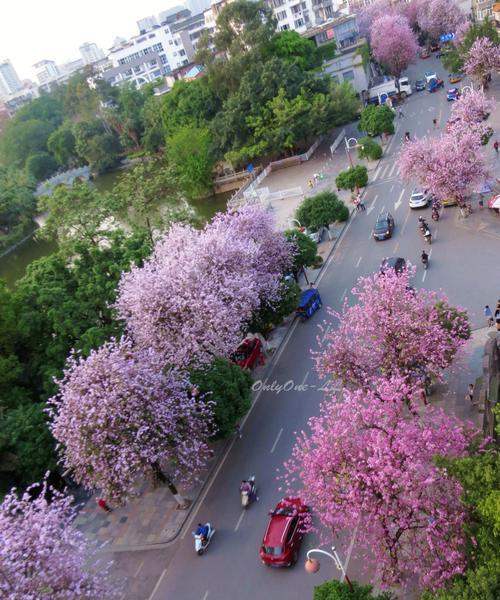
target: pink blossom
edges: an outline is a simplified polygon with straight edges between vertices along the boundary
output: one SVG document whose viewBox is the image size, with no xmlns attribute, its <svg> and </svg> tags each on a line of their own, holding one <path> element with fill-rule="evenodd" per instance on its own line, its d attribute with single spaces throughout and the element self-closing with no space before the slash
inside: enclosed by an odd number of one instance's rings
<svg viewBox="0 0 500 600">
<path fill-rule="evenodd" d="M 464 70 L 469 76 L 474 77 L 481 83 L 486 84 L 486 79 L 487 75 L 496 70 L 500 70 L 500 44 L 496 44 L 486 37 L 482 37 L 475 40 L 468 53 L 464 66 Z"/>
<path fill-rule="evenodd" d="M 92 547 L 80 532 L 71 526 L 76 514 L 72 499 L 49 487 L 45 483 L 40 486 L 33 486 L 19 497 L 14 489 L 7 494 L 0 505 L 0 598 L 7 600 L 92 600 L 99 598 L 114 599 L 121 595 L 118 589 L 109 583 L 109 565 L 96 562 L 96 548 Z M 34 500 L 30 493 L 40 493 Z M 50 503 L 45 499 L 50 495 Z"/>
<path fill-rule="evenodd" d="M 462 139 L 463 134 L 471 131 L 475 133 L 480 139 L 489 132 L 490 127 L 485 120 L 495 109 L 496 104 L 494 100 L 487 98 L 481 89 L 476 91 L 470 91 L 453 104 L 451 116 L 449 122 L 449 132 L 458 140 Z"/>
<path fill-rule="evenodd" d="M 300 492 L 302 499 L 312 506 L 324 526 L 334 533 L 358 529 L 356 542 L 365 561 L 380 572 L 384 587 L 403 582 L 408 573 L 414 573 L 424 586 L 436 589 L 465 568 L 463 523 L 464 512 L 460 499 L 461 485 L 433 463 L 434 456 L 457 457 L 464 456 L 472 434 L 456 419 L 435 408 L 426 408 L 424 414 L 413 416 L 417 406 L 414 394 L 402 378 L 374 380 L 373 391 L 344 389 L 342 401 L 332 398 L 322 405 L 321 416 L 310 418 L 308 432 L 302 432 L 299 436 L 290 461 L 286 465 L 290 487 L 295 488 L 290 480 L 298 474 L 304 487 Z M 410 412 L 404 401 L 409 399 L 412 408 Z"/>
<path fill-rule="evenodd" d="M 431 39 L 438 41 L 440 34 L 451 33 L 455 33 L 462 23 L 466 20 L 464 15 L 453 0 L 420 0 L 417 15 L 418 24 L 423 31 L 428 33 Z"/>
<path fill-rule="evenodd" d="M 418 49 L 418 46 L 415 34 L 411 30 L 407 20 L 403 16 L 387 14 L 376 19 L 373 23 L 370 30 L 371 36 L 371 45 L 374 57 L 380 63 L 385 66 L 394 77 L 399 78 L 408 65 L 415 61 Z"/>
<path fill-rule="evenodd" d="M 192 387 L 179 373 L 162 369 L 162 362 L 153 351 L 134 348 L 130 340 L 124 339 L 107 343 L 84 359 L 70 356 L 63 378 L 59 383 L 59 394 L 49 401 L 53 435 L 58 442 L 64 467 L 72 470 L 76 480 L 88 489 L 100 489 L 105 500 L 118 504 L 134 493 L 137 478 L 152 474 L 157 464 L 166 465 L 170 478 L 190 482 L 205 465 L 209 455 L 207 439 L 213 432 L 211 405 L 187 392 Z"/>
</svg>

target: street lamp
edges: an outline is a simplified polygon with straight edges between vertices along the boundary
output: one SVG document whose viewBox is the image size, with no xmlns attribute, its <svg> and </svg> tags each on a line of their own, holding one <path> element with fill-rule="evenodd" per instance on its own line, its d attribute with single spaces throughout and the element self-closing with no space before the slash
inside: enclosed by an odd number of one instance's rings
<svg viewBox="0 0 500 600">
<path fill-rule="evenodd" d="M 349 138 L 349 139 L 345 137 L 344 140 L 345 140 L 346 152 L 347 153 L 350 164 L 350 165 L 353 169 L 354 166 L 350 152 L 350 150 L 357 147 L 358 145 L 358 141 L 355 137 Z M 351 141 L 355 142 L 353 143 L 355 144 L 351 145 Z"/>
<path fill-rule="evenodd" d="M 288 222 L 290 228 L 292 228 L 294 223 L 298 224 L 299 229 L 303 228 L 302 227 L 301 222 L 294 218 L 290 218 Z"/>
<path fill-rule="evenodd" d="M 310 557 L 313 553 L 325 555 L 334 561 L 336 566 L 342 573 L 341 582 L 345 580 L 348 585 L 350 590 L 353 591 L 352 583 L 350 581 L 346 573 L 343 565 L 337 553 L 335 546 L 332 546 L 332 554 L 326 551 L 321 549 L 312 549 L 307 552 L 307 557 L 305 565 L 305 568 L 308 573 L 317 573 L 320 568 L 320 562 L 315 559 L 311 559 Z"/>
<path fill-rule="evenodd" d="M 462 87 L 462 95 L 466 96 L 465 95 L 467 91 L 467 93 L 475 91 L 473 89 L 473 85 L 472 82 L 470 86 L 466 85 Z"/>
</svg>

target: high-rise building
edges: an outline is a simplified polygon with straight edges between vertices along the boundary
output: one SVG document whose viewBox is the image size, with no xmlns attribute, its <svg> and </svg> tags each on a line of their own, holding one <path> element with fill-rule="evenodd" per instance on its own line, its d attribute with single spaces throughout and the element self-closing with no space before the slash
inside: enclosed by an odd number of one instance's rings
<svg viewBox="0 0 500 600">
<path fill-rule="evenodd" d="M 48 82 L 57 78 L 61 75 L 60 71 L 58 67 L 54 61 L 45 59 L 45 60 L 40 61 L 33 65 L 35 70 L 38 81 L 42 85 Z"/>
<path fill-rule="evenodd" d="M 190 10 L 193 15 L 199 14 L 203 12 L 211 6 L 211 0 L 185 0 L 186 7 Z"/>
<path fill-rule="evenodd" d="M 87 43 L 82 44 L 79 49 L 85 65 L 92 64 L 97 62 L 101 60 L 105 57 L 104 52 L 94 43 L 85 42 Z"/>
<path fill-rule="evenodd" d="M 0 97 L 5 98 L 15 93 L 22 88 L 22 84 L 16 72 L 9 59 L 6 59 L 0 62 Z"/>
</svg>

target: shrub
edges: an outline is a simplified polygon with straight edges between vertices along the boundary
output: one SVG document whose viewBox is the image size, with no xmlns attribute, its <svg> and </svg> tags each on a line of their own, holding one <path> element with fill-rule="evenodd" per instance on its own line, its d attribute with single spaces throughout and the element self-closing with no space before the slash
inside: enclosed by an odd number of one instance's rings
<svg viewBox="0 0 500 600">
<path fill-rule="evenodd" d="M 330 223 L 338 221 L 345 221 L 349 215 L 349 211 L 343 202 L 338 199 L 337 195 L 333 192 L 326 191 L 305 199 L 298 208 L 296 212 L 296 217 L 302 225 L 314 231 L 318 230 L 323 226 L 328 227 Z"/>
<path fill-rule="evenodd" d="M 367 167 L 360 165 L 355 167 L 351 167 L 347 170 L 340 173 L 339 174 L 336 179 L 336 184 L 338 189 L 348 189 L 352 191 L 356 188 L 365 187 L 368 181 Z"/>
<path fill-rule="evenodd" d="M 367 158 L 370 160 L 377 160 L 381 158 L 382 154 L 382 147 L 372 139 L 368 137 L 365 137 L 361 139 L 360 138 L 359 143 L 358 154 L 359 158 Z"/>
<path fill-rule="evenodd" d="M 318 586 L 315 586 L 313 600 L 391 600 L 395 597 L 387 592 L 380 595 L 374 595 L 372 592 L 373 589 L 371 585 L 361 585 L 356 582 L 352 582 L 352 591 L 349 587 L 348 584 L 333 580 L 334 581 L 327 581 Z"/>
</svg>

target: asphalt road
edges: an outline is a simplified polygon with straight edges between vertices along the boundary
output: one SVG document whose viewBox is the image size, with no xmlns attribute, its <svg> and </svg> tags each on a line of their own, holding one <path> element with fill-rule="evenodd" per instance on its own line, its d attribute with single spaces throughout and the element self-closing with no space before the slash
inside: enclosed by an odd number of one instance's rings
<svg viewBox="0 0 500 600">
<path fill-rule="evenodd" d="M 307 549 L 320 543 L 315 534 L 305 537 L 298 566 L 290 569 L 271 569 L 261 564 L 258 551 L 268 517 L 267 513 L 281 497 L 277 473 L 290 455 L 297 432 L 304 428 L 309 417 L 317 413 L 323 393 L 315 372 L 311 353 L 324 333 L 318 327 L 329 317 L 325 308 L 306 323 L 297 323 L 276 361 L 266 384 L 297 386 L 301 388 L 285 392 L 262 391 L 243 428 L 243 438 L 236 441 L 179 540 L 165 550 L 116 557 L 124 570 L 137 581 L 124 597 L 151 600 L 248 600 L 271 598 L 312 598 L 313 585 L 340 575 L 326 558 L 316 576 L 307 575 L 302 567 Z M 345 298 L 351 301 L 350 291 L 359 276 L 374 273 L 384 256 L 401 256 L 418 266 L 413 286 L 444 290 L 452 303 L 462 305 L 469 310 L 475 327 L 482 326 L 482 309 L 485 303 L 494 304 L 499 294 L 498 239 L 461 227 L 456 207 L 444 209 L 439 223 L 431 222 L 430 208 L 419 211 L 409 209 L 408 200 L 413 186 L 400 183 L 395 162 L 406 130 L 420 137 L 432 130 L 433 117 L 444 127 L 450 108 L 446 103 L 446 88 L 432 95 L 427 92 L 414 93 L 403 106 L 404 117 L 396 120 L 397 130 L 363 197 L 368 210 L 354 216 L 318 282 L 324 304 L 339 310 Z M 336 545 L 351 579 L 370 580 L 356 556 L 356 540 L 353 532 L 345 532 Z M 210 521 L 217 530 L 206 555 L 199 557 L 195 554 L 191 532 L 198 521 Z M 377 213 L 388 209 L 395 218 L 396 226 L 393 239 L 376 243 L 370 236 Z M 240 508 L 238 487 L 241 478 L 256 475 L 260 499 L 245 512 Z M 422 78 L 425 70 L 437 70 L 444 80 L 446 74 L 436 59 L 432 58 L 409 68 L 410 79 Z M 422 213 L 432 225 L 433 243 L 429 248 L 418 230 L 418 217 Z M 423 248 L 431 253 L 429 270 L 424 272 L 418 259 Z"/>
</svg>

